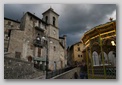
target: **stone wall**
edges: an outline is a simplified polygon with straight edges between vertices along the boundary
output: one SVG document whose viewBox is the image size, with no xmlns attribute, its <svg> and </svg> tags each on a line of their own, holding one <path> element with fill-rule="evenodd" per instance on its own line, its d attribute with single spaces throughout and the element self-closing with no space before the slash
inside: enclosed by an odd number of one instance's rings
<svg viewBox="0 0 122 85">
<path fill-rule="evenodd" d="M 38 78 L 44 75 L 45 74 L 41 71 L 37 70 L 33 67 L 33 63 L 28 62 L 20 60 L 21 59 L 18 59 L 7 57 L 5 55 L 4 60 L 4 79 L 29 79 Z"/>
<path fill-rule="evenodd" d="M 21 22 L 13 20 L 6 18 L 4 18 L 4 51 L 7 52 L 8 50 L 9 42 L 11 31 L 11 30 L 15 29 L 15 30 L 19 29 L 20 23 Z"/>
<path fill-rule="evenodd" d="M 50 38 L 50 42 L 51 41 L 54 43 L 49 43 L 48 48 L 49 46 L 48 53 L 49 58 L 48 56 L 49 62 L 49 69 L 52 70 L 59 69 L 60 68 L 58 64 L 60 59 L 59 58 L 59 49 L 60 51 L 59 46 L 59 42 L 57 40 Z M 55 49 L 54 50 L 54 48 L 55 48 Z M 55 63 L 54 64 L 54 62 L 55 62 Z"/>
<path fill-rule="evenodd" d="M 78 75 L 78 79 L 80 79 L 80 67 L 77 67 L 73 69 L 63 73 L 52 78 L 53 79 L 75 79 L 74 74 L 75 76 L 75 71 Z"/>
<path fill-rule="evenodd" d="M 5 31 L 7 29 L 19 29 L 20 23 L 19 21 L 12 20 L 10 19 L 4 18 L 4 27 Z"/>
<path fill-rule="evenodd" d="M 19 30 L 12 30 L 11 33 L 11 35 L 9 43 L 9 48 L 8 52 L 15 54 L 15 52 L 20 52 L 22 54 L 22 51 L 23 47 L 22 49 L 23 45 L 23 39 L 24 35 L 23 37 L 23 31 Z M 14 57 L 16 56 L 11 56 Z M 22 57 L 22 55 L 20 56 Z"/>
</svg>

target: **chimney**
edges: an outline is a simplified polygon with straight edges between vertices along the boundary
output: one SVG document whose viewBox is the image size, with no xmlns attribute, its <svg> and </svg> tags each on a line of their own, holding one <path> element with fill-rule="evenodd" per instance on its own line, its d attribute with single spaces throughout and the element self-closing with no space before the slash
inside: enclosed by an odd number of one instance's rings
<svg viewBox="0 0 122 85">
<path fill-rule="evenodd" d="M 66 36 L 68 35 L 63 35 L 64 38 L 68 37 Z"/>
</svg>

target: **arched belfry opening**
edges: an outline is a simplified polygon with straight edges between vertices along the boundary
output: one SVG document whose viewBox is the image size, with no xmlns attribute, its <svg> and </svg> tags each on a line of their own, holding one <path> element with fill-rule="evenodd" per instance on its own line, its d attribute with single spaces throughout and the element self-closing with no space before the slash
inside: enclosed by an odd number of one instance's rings
<svg viewBox="0 0 122 85">
<path fill-rule="evenodd" d="M 48 18 L 48 16 L 45 17 L 45 21 L 47 24 Z"/>
<path fill-rule="evenodd" d="M 55 27 L 55 23 L 56 19 L 57 18 L 53 17 L 53 24 Z"/>
<path fill-rule="evenodd" d="M 42 13 L 44 21 L 48 24 L 54 26 L 54 27 L 58 27 L 58 20 L 59 14 L 58 14 L 51 8 L 48 9 L 48 10 L 43 13 Z"/>
</svg>

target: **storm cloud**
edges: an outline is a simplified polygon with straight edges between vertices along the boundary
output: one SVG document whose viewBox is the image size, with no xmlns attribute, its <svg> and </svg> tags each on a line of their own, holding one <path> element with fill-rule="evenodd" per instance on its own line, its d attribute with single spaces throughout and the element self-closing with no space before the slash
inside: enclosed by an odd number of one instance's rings
<svg viewBox="0 0 122 85">
<path fill-rule="evenodd" d="M 24 13 L 28 11 L 32 13 L 33 13 L 40 18 L 42 18 L 42 13 L 51 7 L 53 8 L 55 12 L 57 12 L 60 16 L 59 15 L 59 20 L 60 36 L 64 35 L 65 33 L 67 36 L 67 46 L 70 46 L 75 43 L 81 40 L 79 39 L 83 36 L 84 32 L 90 29 L 95 26 L 108 22 L 110 17 L 114 17 L 112 18 L 116 19 L 116 5 L 114 4 L 5 4 L 4 7 L 4 17 L 10 18 L 16 20 L 20 20 L 23 15 L 23 11 Z"/>
</svg>

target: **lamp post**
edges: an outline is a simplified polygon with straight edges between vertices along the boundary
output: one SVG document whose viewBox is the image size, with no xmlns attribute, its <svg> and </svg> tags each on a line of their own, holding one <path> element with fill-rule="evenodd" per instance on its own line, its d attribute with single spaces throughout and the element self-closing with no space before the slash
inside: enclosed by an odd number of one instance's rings
<svg viewBox="0 0 122 85">
<path fill-rule="evenodd" d="M 45 38 L 44 35 L 41 39 L 41 43 L 42 43 L 44 47 L 45 45 L 46 51 L 46 80 L 48 77 L 48 66 L 49 62 L 48 57 L 48 50 L 49 52 L 48 47 L 50 45 L 47 45 L 54 42 L 50 41 L 49 40 L 47 36 Z M 46 44 L 45 42 L 46 40 Z"/>
<path fill-rule="evenodd" d="M 45 47 L 46 49 L 46 77 L 47 79 L 48 71 L 47 73 L 48 69 L 48 39 L 46 35 L 45 37 L 43 36 L 41 37 L 39 33 L 34 42 L 36 43 L 34 43 L 36 47 L 42 47 L 40 48 Z M 44 60 L 45 60 L 45 59 L 44 58 Z"/>
<path fill-rule="evenodd" d="M 48 62 L 49 64 L 48 59 L 48 39 L 46 35 L 46 37 L 42 36 L 44 37 L 41 37 L 41 42 L 44 47 L 45 45 L 46 51 L 46 79 L 49 77 L 47 76 L 48 74 Z M 46 40 L 46 44 L 45 42 Z"/>
</svg>

